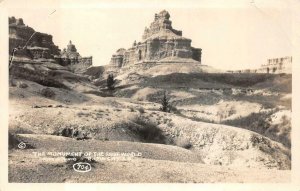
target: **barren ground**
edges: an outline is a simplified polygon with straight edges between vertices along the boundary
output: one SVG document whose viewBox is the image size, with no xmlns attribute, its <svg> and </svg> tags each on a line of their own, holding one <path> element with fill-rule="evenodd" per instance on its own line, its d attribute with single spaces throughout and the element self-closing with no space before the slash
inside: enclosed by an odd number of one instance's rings
<svg viewBox="0 0 300 191">
<path fill-rule="evenodd" d="M 14 137 L 9 154 L 9 182 L 198 182 L 288 182 L 290 178 L 290 123 L 291 110 L 290 105 L 291 98 L 289 89 L 291 76 L 268 76 L 248 77 L 242 76 L 234 77 L 249 84 L 242 86 L 228 77 L 221 74 L 203 74 L 199 68 L 198 73 L 191 73 L 196 66 L 172 67 L 172 71 L 168 73 L 164 72 L 169 64 L 162 63 L 159 74 L 157 66 L 146 66 L 142 69 L 126 68 L 118 73 L 116 89 L 111 92 L 105 89 L 105 72 L 102 79 L 95 80 L 97 86 L 88 81 L 86 77 L 75 75 L 62 68 L 55 68 L 52 63 L 44 68 L 29 64 L 20 67 L 35 73 L 45 70 L 53 70 L 53 77 L 64 85 L 56 84 L 50 86 L 37 78 L 29 78 L 19 73 L 14 80 L 15 86 L 10 86 L 10 124 L 9 131 Z M 127 153 L 138 152 L 142 155 L 125 160 L 108 160 L 102 161 L 95 156 L 91 172 L 81 173 L 75 172 L 68 163 L 65 157 L 37 156 L 33 152 L 65 152 L 77 151 L 88 152 L 123 152 Z M 164 91 L 168 92 L 172 105 L 177 108 L 170 113 L 160 112 L 160 99 Z M 28 149 L 17 149 L 17 143 L 24 142 L 28 145 Z M 47 97 L 42 91 L 47 87 L 55 94 Z M 264 115 L 264 120 L 257 124 L 256 115 Z M 261 80 L 251 82 L 252 78 Z M 26 83 L 27 87 L 21 86 Z"/>
</svg>

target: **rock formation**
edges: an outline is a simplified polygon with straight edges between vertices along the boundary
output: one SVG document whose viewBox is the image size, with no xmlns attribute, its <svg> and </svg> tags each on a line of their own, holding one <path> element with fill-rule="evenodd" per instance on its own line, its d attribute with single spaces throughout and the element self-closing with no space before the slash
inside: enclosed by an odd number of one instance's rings
<svg viewBox="0 0 300 191">
<path fill-rule="evenodd" d="M 63 49 L 59 56 L 55 56 L 55 58 L 59 64 L 64 65 L 62 66 L 72 65 L 76 65 L 81 66 L 84 68 L 86 68 L 92 65 L 92 56 L 88 57 L 83 57 L 78 53 L 76 48 L 74 44 L 72 44 L 72 41 L 69 41 L 69 44 L 67 45 L 67 49 Z"/>
<path fill-rule="evenodd" d="M 111 59 L 110 64 L 115 66 L 120 67 L 131 64 L 147 62 L 155 62 L 168 57 L 173 59 L 181 58 L 192 59 L 201 63 L 201 59 L 202 49 L 198 48 L 191 47 L 191 39 L 186 38 L 182 36 L 182 31 L 176 30 L 172 28 L 172 22 L 173 21 L 169 20 L 171 14 L 164 10 L 157 14 L 155 14 L 154 20 L 151 24 L 149 28 L 146 27 L 141 42 L 134 41 L 132 47 L 126 50 L 122 48 L 117 50 L 116 54 L 113 55 Z"/>
<path fill-rule="evenodd" d="M 259 67 L 261 68 L 252 69 L 248 69 L 232 71 L 232 70 L 226 72 L 233 73 L 262 73 L 277 74 L 284 73 L 291 74 L 292 72 L 292 56 L 287 56 L 285 57 L 268 59 L 266 64 L 263 64 Z"/>
<path fill-rule="evenodd" d="M 262 73 L 292 73 L 292 57 L 290 56 L 286 56 L 288 57 L 284 57 L 278 58 L 268 59 L 268 62 L 266 64 L 262 64 L 260 69 L 258 70 Z"/>
<path fill-rule="evenodd" d="M 43 58 L 47 59 L 54 58 L 55 55 L 59 55 L 60 53 L 59 47 L 55 45 L 52 40 L 52 36 L 44 33 L 36 32 L 33 28 L 29 27 L 24 24 L 23 19 L 17 19 L 14 17 L 9 17 L 9 53 L 11 54 L 14 48 L 22 48 L 15 52 L 15 55 L 18 56 L 25 57 L 31 59 L 36 59 Z"/>
<path fill-rule="evenodd" d="M 15 48 L 14 56 L 24 58 L 35 60 L 38 59 L 53 59 L 53 61 L 63 66 L 74 65 L 74 69 L 77 70 L 77 69 L 84 70 L 92 65 L 92 57 L 83 57 L 78 53 L 76 48 L 71 41 L 68 43 L 67 48 L 62 51 L 53 43 L 52 36 L 44 33 L 37 32 L 32 28 L 25 25 L 22 18 L 17 19 L 14 17 L 9 17 L 9 52 L 11 55 Z"/>
</svg>

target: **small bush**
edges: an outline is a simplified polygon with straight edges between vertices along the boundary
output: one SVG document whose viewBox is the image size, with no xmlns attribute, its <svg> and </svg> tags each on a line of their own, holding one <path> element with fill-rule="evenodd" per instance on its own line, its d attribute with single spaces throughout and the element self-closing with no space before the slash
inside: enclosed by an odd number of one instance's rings
<svg viewBox="0 0 300 191">
<path fill-rule="evenodd" d="M 160 110 L 164 112 L 170 112 L 170 106 L 169 99 L 166 94 L 166 93 L 165 91 L 163 97 L 161 101 L 161 106 Z"/>
<path fill-rule="evenodd" d="M 159 128 L 157 126 L 154 122 L 146 120 L 146 119 L 142 117 L 138 117 L 134 119 L 133 122 L 139 126 L 133 130 L 139 136 L 142 141 L 150 143 L 158 143 L 165 144 L 167 143 L 167 139 L 166 138 L 163 134 L 163 131 Z"/>
<path fill-rule="evenodd" d="M 52 89 L 48 88 L 44 88 L 41 90 L 41 94 L 45 97 L 49 98 L 53 98 L 55 95 L 55 93 Z"/>
<path fill-rule="evenodd" d="M 116 79 L 115 81 L 113 74 L 109 74 L 107 78 L 107 88 L 110 90 L 114 90 L 115 86 Z"/>
<path fill-rule="evenodd" d="M 146 113 L 145 112 L 145 111 L 143 107 L 140 107 L 136 110 L 138 110 L 140 114 Z"/>
<path fill-rule="evenodd" d="M 25 83 L 21 82 L 22 83 L 19 83 L 18 87 L 21 88 L 27 88 L 29 86 Z"/>
<path fill-rule="evenodd" d="M 88 133 L 80 130 L 76 128 L 66 127 L 61 130 L 57 130 L 57 131 L 53 133 L 55 135 L 67 137 L 74 138 L 76 138 L 76 140 L 83 140 L 90 139 L 90 137 L 88 137 Z"/>
</svg>

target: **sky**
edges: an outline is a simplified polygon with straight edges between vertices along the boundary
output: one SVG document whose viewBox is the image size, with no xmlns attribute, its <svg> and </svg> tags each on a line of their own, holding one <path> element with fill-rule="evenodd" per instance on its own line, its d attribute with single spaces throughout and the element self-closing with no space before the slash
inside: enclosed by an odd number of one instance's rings
<svg viewBox="0 0 300 191">
<path fill-rule="evenodd" d="M 51 34 L 54 42 L 61 49 L 65 48 L 70 40 L 75 44 L 78 51 L 82 56 L 93 56 L 93 62 L 94 66 L 109 64 L 111 56 L 118 48 L 129 48 L 135 40 L 140 41 L 145 27 L 150 25 L 154 18 L 154 14 L 164 9 L 170 13 L 174 28 L 183 31 L 183 36 L 192 39 L 192 47 L 202 48 L 202 63 L 223 70 L 257 68 L 262 64 L 266 63 L 267 59 L 288 56 L 292 56 L 293 43 L 292 38 L 292 22 L 291 0 L 213 0 L 183 1 L 155 0 L 149 1 L 145 0 L 113 1 L 68 1 L 64 0 L 60 1 L 53 0 L 45 1 L 27 0 L 29 1 L 14 1 L 6 2 L 8 16 L 14 16 L 18 18 L 23 18 L 25 24 L 40 32 Z"/>
</svg>

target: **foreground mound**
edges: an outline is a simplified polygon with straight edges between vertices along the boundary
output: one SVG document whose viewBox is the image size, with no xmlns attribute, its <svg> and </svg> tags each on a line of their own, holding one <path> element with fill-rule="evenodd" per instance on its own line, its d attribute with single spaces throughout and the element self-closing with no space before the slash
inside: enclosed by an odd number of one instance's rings
<svg viewBox="0 0 300 191">
<path fill-rule="evenodd" d="M 11 150 L 9 153 L 10 160 L 9 175 L 9 182 L 32 182 L 36 183 L 47 182 L 53 182 L 57 183 L 62 182 L 95 182 L 110 182 L 127 183 L 125 182 L 144 183 L 201 183 L 224 182 L 256 183 L 273 182 L 290 182 L 290 171 L 267 170 L 263 169 L 233 168 L 197 163 L 193 163 L 198 160 L 190 155 L 191 152 L 178 149 L 169 146 L 149 144 L 141 144 L 126 142 L 122 142 L 83 141 L 77 142 L 69 138 L 64 138 L 55 136 L 35 135 L 19 135 L 21 139 L 26 140 L 27 142 L 35 145 L 36 149 L 18 150 Z M 120 151 L 122 152 L 141 151 L 145 154 L 140 157 L 132 158 L 132 160 L 112 160 L 100 161 L 96 159 L 93 163 L 91 171 L 87 173 L 78 173 L 69 167 L 65 157 L 41 156 L 34 155 L 33 152 L 51 152 L 56 151 L 61 152 L 66 151 L 70 151 L 70 147 L 66 145 L 74 145 L 73 151 L 88 151 L 92 149 L 94 151 L 113 152 Z M 163 151 L 163 155 L 156 154 Z"/>
</svg>

